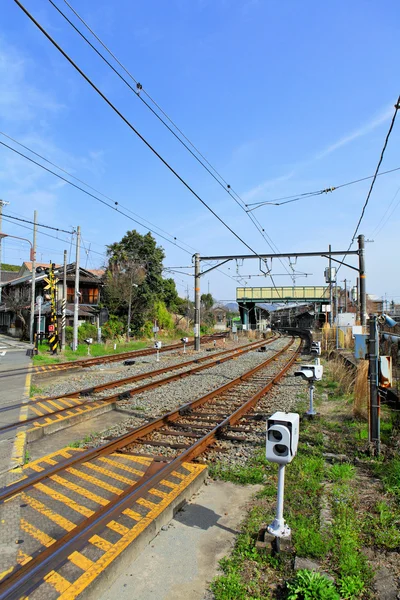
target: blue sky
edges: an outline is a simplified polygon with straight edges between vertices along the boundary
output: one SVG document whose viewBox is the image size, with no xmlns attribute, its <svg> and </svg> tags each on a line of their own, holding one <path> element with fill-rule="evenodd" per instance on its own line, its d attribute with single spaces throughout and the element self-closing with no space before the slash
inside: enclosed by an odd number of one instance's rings
<svg viewBox="0 0 400 600">
<path fill-rule="evenodd" d="M 149 0 L 145 3 L 73 0 L 73 5 L 149 93 L 203 153 L 246 202 L 257 202 L 337 185 L 374 173 L 400 89 L 397 47 L 400 6 L 393 0 L 378 3 L 366 0 L 338 1 L 333 3 L 259 0 Z M 11 0 L 3 3 L 0 27 L 0 130 L 25 144 L 188 245 L 189 254 L 160 238 L 166 253 L 165 266 L 190 266 L 193 248 L 205 255 L 249 252 L 173 176 L 81 78 Z M 72 30 L 47 0 L 23 0 L 24 4 L 90 77 L 205 201 L 258 253 L 271 250 L 244 213 Z M 136 225 L 0 146 L 0 197 L 10 202 L 4 213 L 31 219 L 36 207 L 40 222 L 68 230 L 80 223 L 84 238 L 83 266 L 96 267 L 104 264 L 104 245 L 118 240 Z M 347 248 L 371 182 L 367 181 L 329 194 L 284 206 L 266 206 L 254 212 L 280 251 L 314 251 Z M 400 171 L 378 179 L 359 232 L 375 242 L 367 244 L 367 292 L 400 300 L 398 253 L 399 243 L 400 205 L 386 223 L 400 196 Z M 217 299 L 234 299 L 237 282 L 215 271 L 201 282 Z M 70 250 L 70 236 L 59 234 L 65 241 L 38 235 L 38 259 L 60 261 L 64 247 Z M 296 269 L 313 275 L 297 279 L 297 285 L 322 285 L 325 259 L 298 260 Z M 399 167 L 400 116 L 389 142 L 381 170 Z M 11 239 L 3 242 L 3 261 L 18 263 L 27 258 L 25 244 Z M 249 261 L 242 266 L 232 263 L 221 270 L 232 276 L 258 274 L 258 261 Z M 29 231 L 4 220 L 3 231 L 14 235 L 31 236 Z M 192 290 L 192 279 L 183 275 L 176 278 L 179 293 L 184 296 L 187 283 Z M 271 285 L 268 277 L 243 278 L 250 285 Z M 355 272 L 342 268 L 340 275 L 355 283 Z M 277 285 L 292 284 L 289 276 L 276 276 Z M 274 260 L 273 273 L 283 273 L 283 267 Z M 74 20 L 64 1 L 55 2 Z"/>
</svg>

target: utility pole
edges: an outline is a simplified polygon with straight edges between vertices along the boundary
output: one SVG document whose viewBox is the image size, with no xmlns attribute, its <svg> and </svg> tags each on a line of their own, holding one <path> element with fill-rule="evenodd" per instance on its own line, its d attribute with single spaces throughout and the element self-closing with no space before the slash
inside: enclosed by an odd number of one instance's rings
<svg viewBox="0 0 400 600">
<path fill-rule="evenodd" d="M 358 236 L 359 262 L 359 295 L 360 317 L 360 322 L 362 326 L 366 326 L 366 301 L 365 260 L 365 236 L 361 234 Z"/>
<path fill-rule="evenodd" d="M 65 348 L 65 338 L 66 316 L 67 290 L 67 250 L 64 250 L 63 276 L 63 286 L 62 309 L 62 319 L 61 323 L 62 327 L 61 332 L 61 350 L 63 351 Z"/>
<path fill-rule="evenodd" d="M 348 301 L 347 294 L 347 281 L 349 280 L 345 279 L 341 281 L 345 284 L 345 311 L 347 314 L 347 299 Z"/>
<path fill-rule="evenodd" d="M 78 324 L 79 302 L 80 293 L 79 290 L 79 279 L 80 257 L 80 239 L 81 233 L 80 226 L 78 226 L 77 229 L 76 251 L 75 272 L 74 302 L 73 332 L 73 351 L 76 351 L 78 346 Z"/>
<path fill-rule="evenodd" d="M 30 343 L 33 343 L 34 339 L 34 322 L 35 300 L 35 289 L 36 267 L 36 245 L 37 223 L 37 212 L 35 209 L 34 214 L 33 239 L 32 253 L 31 260 L 32 271 L 31 292 L 31 298 L 30 321 Z"/>
<path fill-rule="evenodd" d="M 195 262 L 195 313 L 194 328 L 195 344 L 194 348 L 196 352 L 200 350 L 200 254 L 196 253 L 194 256 Z"/>
<path fill-rule="evenodd" d="M 9 204 L 9 202 L 0 199 L 0 233 L 1 235 L 2 229 L 2 214 L 3 206 L 5 206 Z M 2 262 L 2 254 L 1 249 L 2 239 L 0 235 L 0 284 L 1 284 L 1 280 Z M 2 295 L 2 288 L 0 285 L 0 303 L 1 305 Z"/>
<path fill-rule="evenodd" d="M 329 323 L 331 327 L 333 323 L 333 296 L 332 281 L 331 272 L 332 268 L 331 251 L 331 245 L 329 245 L 329 284 L 330 304 Z"/>
<path fill-rule="evenodd" d="M 378 383 L 379 340 L 377 325 L 377 316 L 373 314 L 369 318 L 369 371 L 370 393 L 369 429 L 369 442 L 375 445 L 377 456 L 380 452 L 380 401 Z"/>
</svg>

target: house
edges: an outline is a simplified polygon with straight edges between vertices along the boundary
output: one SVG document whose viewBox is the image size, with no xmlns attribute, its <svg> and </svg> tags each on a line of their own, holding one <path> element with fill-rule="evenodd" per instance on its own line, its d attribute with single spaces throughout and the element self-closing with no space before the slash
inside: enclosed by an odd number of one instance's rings
<svg viewBox="0 0 400 600">
<path fill-rule="evenodd" d="M 211 312 L 215 319 L 214 330 L 219 331 L 225 331 L 227 328 L 227 321 L 226 314 L 227 316 L 227 311 L 225 307 L 219 306 L 217 305 L 211 309 Z"/>
<path fill-rule="evenodd" d="M 2 301 L 0 305 L 0 332 L 9 334 L 15 337 L 22 337 L 26 332 L 30 317 L 31 286 L 32 280 L 32 263 L 24 262 L 16 278 L 9 281 L 2 281 L 0 285 L 2 289 Z M 79 324 L 86 321 L 96 324 L 100 310 L 99 306 L 103 271 L 99 270 L 93 271 L 79 268 L 79 310 L 78 314 Z M 35 322 L 34 331 L 47 332 L 50 319 L 51 306 L 49 293 L 45 288 L 47 284 L 45 280 L 48 275 L 46 271 L 51 265 L 38 263 L 36 267 L 35 290 L 35 300 L 40 296 L 42 300 L 40 308 L 40 323 L 39 319 L 39 304 L 35 303 Z M 66 326 L 73 325 L 73 318 L 75 291 L 75 263 L 67 264 L 66 283 Z M 57 265 L 55 269 L 55 275 L 58 280 L 56 287 L 57 315 L 60 319 L 62 314 L 63 286 L 63 267 Z"/>
</svg>

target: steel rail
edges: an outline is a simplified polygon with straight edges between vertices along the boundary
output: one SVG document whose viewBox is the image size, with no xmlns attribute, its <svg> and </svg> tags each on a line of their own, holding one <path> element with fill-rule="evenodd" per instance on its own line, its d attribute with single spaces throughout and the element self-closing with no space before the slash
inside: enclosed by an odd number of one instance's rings
<svg viewBox="0 0 400 600">
<path fill-rule="evenodd" d="M 24 491 L 28 488 L 56 474 L 65 469 L 80 463 L 84 463 L 97 457 L 115 452 L 139 438 L 166 424 L 168 421 L 175 420 L 186 411 L 197 407 L 203 404 L 229 389 L 248 379 L 260 370 L 264 368 L 287 350 L 294 342 L 294 337 L 288 344 L 273 355 L 255 367 L 225 384 L 209 392 L 203 396 L 180 407 L 139 427 L 116 438 L 98 447 L 87 450 L 74 457 L 59 462 L 55 465 L 50 467 L 45 471 L 15 482 L 0 490 L 0 503 L 4 502 L 16 495 Z"/>
<path fill-rule="evenodd" d="M 48 572 L 67 559 L 72 552 L 81 549 L 95 533 L 103 529 L 111 519 L 115 519 L 136 500 L 144 495 L 184 463 L 197 457 L 211 444 L 218 439 L 218 436 L 223 429 L 237 422 L 248 410 L 254 406 L 261 397 L 270 391 L 273 386 L 277 384 L 293 364 L 301 348 L 302 341 L 296 352 L 275 377 L 270 380 L 265 386 L 205 435 L 154 474 L 147 477 L 145 481 L 140 481 L 123 492 L 113 503 L 103 507 L 79 526 L 66 534 L 52 545 L 44 550 L 6 579 L 0 587 L 0 600 L 16 600 L 27 596 L 42 582 L 44 577 Z M 286 348 L 292 345 L 293 340 Z"/>
<path fill-rule="evenodd" d="M 189 376 L 200 371 L 213 367 L 235 358 L 240 355 L 251 351 L 261 346 L 272 343 L 278 337 L 274 337 L 267 341 L 257 342 L 248 345 L 242 348 L 227 350 L 223 352 L 219 353 L 217 357 L 206 356 L 201 358 L 156 370 L 107 383 L 62 395 L 50 397 L 45 397 L 26 404 L 16 405 L 16 408 L 21 407 L 27 407 L 45 402 L 51 400 L 62 400 L 63 398 L 84 396 L 110 388 L 120 387 L 126 384 L 145 379 L 150 379 L 156 375 L 172 371 L 197 362 L 209 360 L 206 364 L 195 367 L 181 373 L 171 375 L 156 381 L 152 381 L 136 388 L 94 400 L 105 404 L 120 400 L 123 400 L 143 392 L 148 391 L 169 383 Z M 40 416 L 36 415 L 21 421 L 10 423 L 0 427 L 0 435 L 12 430 L 23 427 L 28 424 L 38 422 L 42 419 L 62 414 L 70 411 L 75 408 L 89 406 L 95 401 L 87 400 L 73 406 L 66 407 L 48 412 Z M 229 354 L 223 358 L 219 358 L 219 356 Z"/>
<path fill-rule="evenodd" d="M 30 368 L 31 374 L 40 374 L 44 375 L 54 371 L 59 371 L 77 368 L 87 368 L 99 364 L 110 362 L 117 362 L 129 358 L 151 355 L 156 353 L 155 348 L 145 348 L 140 350 L 132 350 L 132 351 L 83 359 L 75 361 L 69 361 L 61 363 L 56 363 L 42 366 L 38 365 Z M 0 379 L 12 375 L 18 375 L 29 370 L 25 368 L 16 369 L 5 372 L 0 372 Z M 158 352 L 164 352 L 178 350 L 183 347 L 181 343 L 167 345 L 160 348 Z M 203 342 L 207 342 L 216 339 L 220 339 L 225 337 L 224 333 L 220 334 L 211 334 L 202 338 Z M 194 346 L 194 339 L 186 344 L 186 346 Z"/>
</svg>

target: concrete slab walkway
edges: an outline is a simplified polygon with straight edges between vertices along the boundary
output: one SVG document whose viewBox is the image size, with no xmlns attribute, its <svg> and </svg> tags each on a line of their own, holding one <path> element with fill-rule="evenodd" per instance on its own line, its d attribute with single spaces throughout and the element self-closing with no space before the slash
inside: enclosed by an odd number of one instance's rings
<svg viewBox="0 0 400 600">
<path fill-rule="evenodd" d="M 218 572 L 218 561 L 228 553 L 232 547 L 241 522 L 245 515 L 245 506 L 260 486 L 240 486 L 224 482 L 213 482 L 207 486 L 203 486 L 196 496 L 175 517 L 130 566 L 103 594 L 98 596 L 99 600 L 177 600 L 203 600 L 211 582 Z"/>
</svg>

